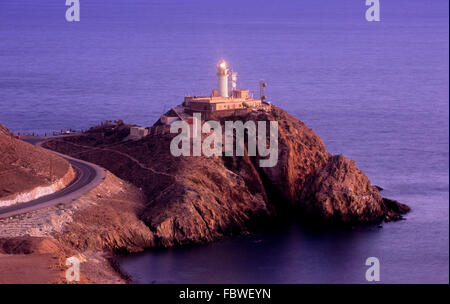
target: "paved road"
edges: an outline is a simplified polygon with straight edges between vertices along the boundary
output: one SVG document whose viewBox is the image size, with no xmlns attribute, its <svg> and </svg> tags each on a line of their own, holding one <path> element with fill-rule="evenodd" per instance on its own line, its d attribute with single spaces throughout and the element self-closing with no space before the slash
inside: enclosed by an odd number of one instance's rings
<svg viewBox="0 0 450 304">
<path fill-rule="evenodd" d="M 56 205 L 74 200 L 93 189 L 103 181 L 106 175 L 105 170 L 99 166 L 52 151 L 50 151 L 66 159 L 77 172 L 77 176 L 75 180 L 65 188 L 52 194 L 45 196 L 39 198 L 28 202 L 16 204 L 6 207 L 0 208 L 0 218 L 4 218 Z M 23 140 L 38 146 L 43 142 L 42 138 L 29 138 Z"/>
</svg>

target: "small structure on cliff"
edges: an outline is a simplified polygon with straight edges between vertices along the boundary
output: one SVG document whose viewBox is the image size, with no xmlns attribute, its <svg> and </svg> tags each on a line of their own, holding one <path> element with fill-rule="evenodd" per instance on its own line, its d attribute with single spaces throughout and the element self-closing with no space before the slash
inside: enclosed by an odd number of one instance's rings
<svg viewBox="0 0 450 304">
<path fill-rule="evenodd" d="M 262 106 L 263 97 L 255 100 L 249 90 L 243 90 L 237 89 L 237 73 L 232 71 L 232 69 L 227 66 L 226 62 L 222 59 L 217 66 L 218 88 L 213 90 L 211 96 L 186 96 L 182 105 L 185 107 L 185 112 L 191 114 L 195 112 L 205 113 L 209 113 L 217 111 L 222 111 L 253 108 Z"/>
<path fill-rule="evenodd" d="M 201 113 L 204 118 L 227 116 L 235 114 L 245 113 L 252 110 L 259 109 L 263 109 L 270 107 L 270 103 L 265 102 L 264 89 L 267 83 L 260 81 L 260 99 L 255 99 L 249 90 L 237 89 L 237 73 L 232 71 L 232 69 L 228 67 L 226 62 L 223 60 L 217 64 L 217 73 L 218 81 L 217 89 L 212 90 L 211 96 L 186 96 L 182 104 L 173 108 L 167 113 L 160 118 L 160 123 L 168 125 L 177 120 L 182 120 L 189 121 L 192 117 L 192 113 Z"/>
<path fill-rule="evenodd" d="M 133 126 L 131 127 L 130 128 L 130 135 L 126 138 L 129 139 L 134 140 L 138 140 L 148 135 L 149 134 L 149 130 L 146 128 L 141 127 L 137 126 Z"/>
</svg>

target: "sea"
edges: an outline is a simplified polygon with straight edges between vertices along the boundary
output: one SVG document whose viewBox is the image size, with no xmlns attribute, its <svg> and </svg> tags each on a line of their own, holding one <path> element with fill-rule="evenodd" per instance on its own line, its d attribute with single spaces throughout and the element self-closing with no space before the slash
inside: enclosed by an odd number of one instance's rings
<svg viewBox="0 0 450 304">
<path fill-rule="evenodd" d="M 366 280 L 366 260 L 371 257 L 379 259 L 380 283 L 449 283 L 449 2 L 445 0 L 380 0 L 380 22 L 366 20 L 366 0 L 264 0 L 234 0 L 222 1 L 200 0 L 80 0 L 80 22 L 67 22 L 65 0 L 0 0 L 0 122 L 14 132 L 39 134 L 70 129 L 82 130 L 106 120 L 121 119 L 128 123 L 150 126 L 167 110 L 183 101 L 185 95 L 208 95 L 216 86 L 216 64 L 223 58 L 238 74 L 238 88 L 250 89 L 258 97 L 261 78 L 267 83 L 265 94 L 270 101 L 303 121 L 320 136 L 331 153 L 344 154 L 366 173 L 373 183 L 384 188 L 383 196 L 408 204 L 412 209 L 404 221 L 384 223 L 381 228 L 374 226 L 349 229 L 312 229 L 297 222 L 270 224 L 245 235 L 228 237 L 207 244 L 155 250 L 119 257 L 120 266 L 138 283 L 373 283 Z"/>
</svg>

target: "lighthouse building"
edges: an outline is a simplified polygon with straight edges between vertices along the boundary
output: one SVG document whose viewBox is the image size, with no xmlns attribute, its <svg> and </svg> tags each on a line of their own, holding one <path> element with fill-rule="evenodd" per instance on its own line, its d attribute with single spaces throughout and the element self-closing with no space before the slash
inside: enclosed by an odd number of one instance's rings
<svg viewBox="0 0 450 304">
<path fill-rule="evenodd" d="M 237 85 L 237 73 L 233 72 L 229 67 L 228 69 L 226 62 L 222 60 L 217 66 L 218 87 L 212 91 L 211 96 L 186 96 L 183 103 L 184 112 L 190 114 L 197 112 L 208 114 L 213 112 L 222 111 L 231 112 L 239 110 L 244 110 L 263 106 L 262 99 L 254 99 L 248 90 L 240 90 L 236 89 Z"/>
</svg>

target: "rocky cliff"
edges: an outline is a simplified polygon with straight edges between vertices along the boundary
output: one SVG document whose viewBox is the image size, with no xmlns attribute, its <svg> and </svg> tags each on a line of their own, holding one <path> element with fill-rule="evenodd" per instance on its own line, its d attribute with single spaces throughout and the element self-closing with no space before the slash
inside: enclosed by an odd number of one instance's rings
<svg viewBox="0 0 450 304">
<path fill-rule="evenodd" d="M 121 124 L 93 128 L 83 136 L 69 137 L 48 142 L 45 147 L 95 163 L 108 169 L 119 177 L 132 183 L 143 190 L 147 203 L 138 215 L 152 231 L 155 246 L 167 246 L 212 240 L 220 236 L 244 229 L 252 219 L 279 214 L 284 212 L 295 213 L 326 223 L 353 223 L 398 219 L 410 208 L 391 200 L 383 199 L 377 188 L 372 186 L 366 175 L 356 167 L 355 163 L 341 155 L 335 156 L 328 153 L 320 137 L 299 120 L 276 107 L 268 111 L 253 111 L 239 116 L 227 117 L 220 120 L 265 121 L 279 121 L 279 148 L 278 163 L 273 167 L 262 168 L 258 165 L 259 157 L 237 156 L 207 157 L 203 156 L 189 157 L 173 157 L 170 152 L 170 143 L 175 134 L 169 134 L 167 126 L 154 126 L 150 128 L 150 134 L 138 141 L 123 141 L 129 133 L 129 126 Z"/>
<path fill-rule="evenodd" d="M 33 146 L 12 136 L 6 127 L 0 124 L 0 207 L 33 199 L 39 196 L 51 193 L 65 187 L 68 184 L 75 178 L 75 173 L 69 163 L 62 158 L 50 152 Z"/>
<path fill-rule="evenodd" d="M 107 171 L 105 180 L 95 188 L 75 200 L 7 218 L 0 219 L 0 283 L 67 283 L 65 277 L 67 257 L 76 256 L 82 264 L 81 283 L 126 283 L 129 279 L 120 272 L 112 255 L 113 253 L 141 251 L 154 245 L 153 233 L 137 215 L 145 206 L 145 198 L 141 191 L 131 184 L 121 180 Z"/>
</svg>

